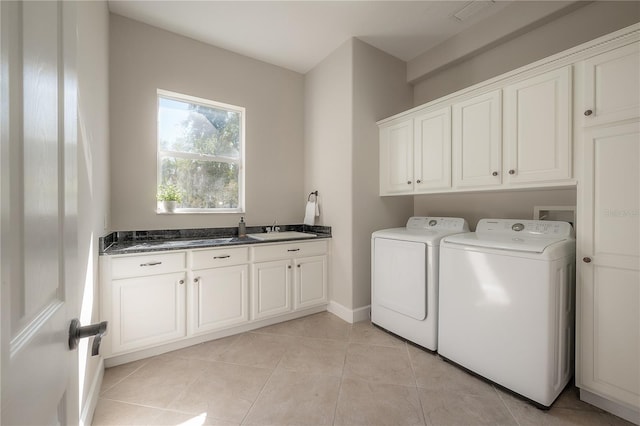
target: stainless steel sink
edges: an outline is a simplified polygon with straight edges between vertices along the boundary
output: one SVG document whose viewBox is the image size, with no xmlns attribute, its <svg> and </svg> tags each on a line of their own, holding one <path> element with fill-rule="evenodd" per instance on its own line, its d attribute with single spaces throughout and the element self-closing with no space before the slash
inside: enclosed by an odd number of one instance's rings
<svg viewBox="0 0 640 426">
<path fill-rule="evenodd" d="M 318 236 L 315 234 L 306 233 L 294 231 L 284 231 L 282 232 L 256 233 L 252 234 L 247 234 L 247 236 L 253 239 L 261 241 L 275 241 L 279 240 L 300 239 L 315 238 Z"/>
</svg>

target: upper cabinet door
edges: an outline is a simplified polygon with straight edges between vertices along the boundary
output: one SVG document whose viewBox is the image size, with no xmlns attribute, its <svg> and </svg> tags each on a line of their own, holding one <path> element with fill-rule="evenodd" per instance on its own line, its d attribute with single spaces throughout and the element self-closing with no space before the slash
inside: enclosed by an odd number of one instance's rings
<svg viewBox="0 0 640 426">
<path fill-rule="evenodd" d="M 411 193 L 413 189 L 413 119 L 410 118 L 400 122 L 380 129 L 380 195 L 388 195 L 404 193 Z"/>
<path fill-rule="evenodd" d="M 506 183 L 528 183 L 570 179 L 572 171 L 571 130 L 570 120 L 571 116 L 571 67 L 567 66 L 505 87 L 504 92 L 504 139 L 505 155 L 504 170 Z"/>
<path fill-rule="evenodd" d="M 594 57 L 584 61 L 585 86 L 584 91 L 584 125 L 589 126 L 612 122 L 636 117 L 640 115 L 640 47 L 635 43 Z"/>
<path fill-rule="evenodd" d="M 453 167 L 454 187 L 465 188 L 496 186 L 500 185 L 502 172 L 501 165 L 501 142 L 502 123 L 501 116 L 501 91 L 497 90 L 483 94 L 453 105 L 452 127 L 453 133 L 452 139 L 453 147 Z"/>
<path fill-rule="evenodd" d="M 418 193 L 435 189 L 451 188 L 451 111 L 449 106 L 441 109 L 414 117 L 414 145 L 414 164 L 415 192 Z"/>
</svg>

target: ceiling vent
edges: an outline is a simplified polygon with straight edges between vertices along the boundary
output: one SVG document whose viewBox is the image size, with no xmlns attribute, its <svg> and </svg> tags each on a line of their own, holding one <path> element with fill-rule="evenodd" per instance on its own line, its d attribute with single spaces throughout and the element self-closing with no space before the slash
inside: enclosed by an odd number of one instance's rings
<svg viewBox="0 0 640 426">
<path fill-rule="evenodd" d="M 486 9 L 494 4 L 496 2 L 493 0 L 477 0 L 468 3 L 461 9 L 453 15 L 458 21 L 463 21 L 477 14 L 481 11 Z"/>
</svg>

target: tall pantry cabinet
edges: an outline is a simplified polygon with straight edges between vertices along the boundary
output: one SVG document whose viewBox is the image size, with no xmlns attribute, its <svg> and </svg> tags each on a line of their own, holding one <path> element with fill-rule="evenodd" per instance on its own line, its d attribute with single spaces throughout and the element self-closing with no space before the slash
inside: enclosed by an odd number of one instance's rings
<svg viewBox="0 0 640 426">
<path fill-rule="evenodd" d="M 587 59 L 577 65 L 582 73 L 582 87 L 575 88 L 581 91 L 583 110 L 576 112 L 576 121 L 581 123 L 582 139 L 578 149 L 579 171 L 578 183 L 577 258 L 578 288 L 577 299 L 577 351 L 576 380 L 582 399 L 636 423 L 640 423 L 640 160 L 640 45 L 637 41 Z"/>
</svg>

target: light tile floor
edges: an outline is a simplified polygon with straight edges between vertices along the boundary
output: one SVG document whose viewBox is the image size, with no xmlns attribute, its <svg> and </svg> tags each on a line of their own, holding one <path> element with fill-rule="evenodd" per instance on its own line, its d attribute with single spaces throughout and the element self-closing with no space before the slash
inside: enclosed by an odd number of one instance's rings
<svg viewBox="0 0 640 426">
<path fill-rule="evenodd" d="M 631 425 L 625 421 L 578 400 L 576 387 L 568 387 L 549 411 L 543 411 L 445 362 L 436 355 L 419 349 L 365 322 L 351 325 L 326 312 L 201 344 L 152 358 L 106 369 L 93 425 L 447 425 Z"/>
</svg>

